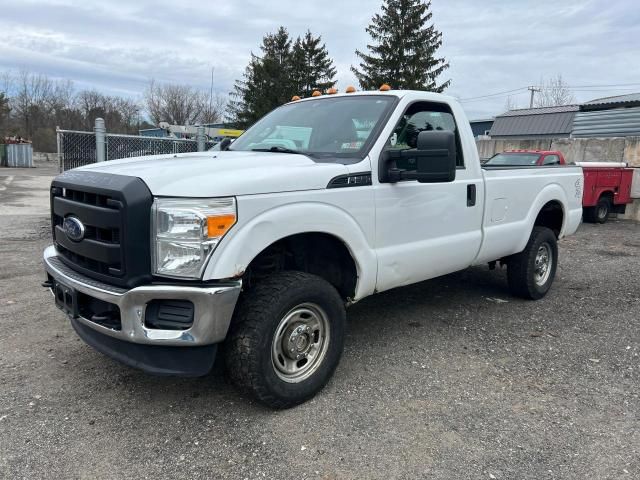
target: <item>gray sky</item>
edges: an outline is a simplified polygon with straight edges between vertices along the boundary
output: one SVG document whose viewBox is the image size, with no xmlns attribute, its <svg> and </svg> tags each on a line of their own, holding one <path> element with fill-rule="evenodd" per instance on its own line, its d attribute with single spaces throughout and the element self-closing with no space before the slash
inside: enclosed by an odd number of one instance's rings
<svg viewBox="0 0 640 480">
<path fill-rule="evenodd" d="M 363 49 L 369 39 L 365 29 L 374 13 L 379 11 L 381 0 L 365 0 L 308 2 L 284 0 L 187 1 L 143 0 L 78 1 L 66 0 L 0 0 L 0 70 L 23 69 L 73 80 L 77 88 L 93 87 L 106 92 L 138 97 L 151 76 L 159 81 L 186 83 L 208 90 L 212 65 L 214 70 L 214 89 L 226 94 L 243 72 L 252 51 L 256 52 L 264 34 L 284 25 L 294 37 L 303 34 L 307 28 L 322 36 L 337 67 L 340 89 L 356 82 L 348 67 L 356 62 L 355 48 Z M 465 99 L 538 84 L 541 76 L 549 77 L 561 73 L 569 85 L 582 87 L 573 91 L 578 101 L 640 90 L 640 1 L 634 0 L 432 0 L 433 22 L 443 34 L 444 43 L 439 53 L 447 58 L 451 66 L 444 77 L 453 79 L 447 93 Z M 506 99 L 505 95 L 463 102 L 470 118 L 491 116 L 504 111 Z M 524 91 L 512 97 L 518 106 L 528 106 L 528 92 Z M 632 84 L 624 87 L 586 88 L 581 86 Z"/>
</svg>

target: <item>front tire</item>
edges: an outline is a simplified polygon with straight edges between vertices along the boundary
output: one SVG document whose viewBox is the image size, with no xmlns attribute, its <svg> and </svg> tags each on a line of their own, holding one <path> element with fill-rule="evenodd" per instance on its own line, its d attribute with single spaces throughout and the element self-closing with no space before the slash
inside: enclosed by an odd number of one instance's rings
<svg viewBox="0 0 640 480">
<path fill-rule="evenodd" d="M 224 346 L 224 354 L 228 373 L 235 384 L 255 396 L 259 401 L 272 408 L 288 408 L 304 402 L 320 391 L 331 377 L 339 361 L 343 349 L 346 319 L 344 303 L 336 289 L 324 279 L 308 273 L 290 271 L 275 274 L 263 280 L 245 295 L 239 305 Z"/>
<path fill-rule="evenodd" d="M 507 275 L 509 288 L 512 294 L 519 297 L 536 300 L 544 297 L 552 285 L 556 271 L 558 259 L 557 239 L 553 231 L 545 227 L 536 226 L 533 230 L 527 245 L 523 251 L 509 258 Z"/>
</svg>

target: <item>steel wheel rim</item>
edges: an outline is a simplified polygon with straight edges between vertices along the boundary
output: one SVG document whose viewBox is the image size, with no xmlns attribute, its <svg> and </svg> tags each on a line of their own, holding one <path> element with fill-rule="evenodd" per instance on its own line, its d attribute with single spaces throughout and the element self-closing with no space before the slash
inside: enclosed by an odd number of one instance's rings
<svg viewBox="0 0 640 480">
<path fill-rule="evenodd" d="M 534 267 L 535 267 L 534 275 L 535 283 L 539 286 L 545 285 L 551 273 L 553 260 L 553 254 L 550 245 L 547 243 L 543 243 L 539 248 L 536 254 Z"/>
<path fill-rule="evenodd" d="M 598 209 L 598 218 L 602 219 L 606 216 L 607 208 L 604 206 L 600 206 Z"/>
<path fill-rule="evenodd" d="M 318 305 L 311 303 L 304 303 L 293 308 L 282 318 L 277 327 L 272 342 L 271 356 L 274 370 L 279 378 L 290 383 L 298 383 L 305 380 L 315 373 L 326 356 L 330 339 L 329 321 L 326 312 Z"/>
</svg>

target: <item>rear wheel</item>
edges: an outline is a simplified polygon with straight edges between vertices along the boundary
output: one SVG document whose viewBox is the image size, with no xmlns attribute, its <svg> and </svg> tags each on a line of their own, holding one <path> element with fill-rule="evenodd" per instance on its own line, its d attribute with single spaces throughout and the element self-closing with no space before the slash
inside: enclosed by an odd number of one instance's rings
<svg viewBox="0 0 640 480">
<path fill-rule="evenodd" d="M 338 364 L 343 348 L 346 315 L 343 301 L 334 287 L 322 278 L 307 273 L 291 271 L 275 274 L 256 285 L 242 300 L 230 329 L 224 352 L 228 372 L 232 380 L 240 387 L 248 391 L 264 404 L 274 408 L 287 408 L 303 402 L 311 398 L 326 384 Z"/>
<path fill-rule="evenodd" d="M 525 249 L 521 252 L 508 258 L 508 282 L 511 293 L 522 298 L 539 299 L 545 296 L 553 282 L 557 266 L 558 253 L 556 235 L 547 227 L 535 226 Z"/>
<path fill-rule="evenodd" d="M 585 220 L 591 223 L 599 223 L 603 224 L 608 220 L 611 210 L 611 200 L 606 197 L 601 197 L 596 205 L 597 206 L 586 208 L 584 212 Z"/>
<path fill-rule="evenodd" d="M 596 222 L 603 224 L 608 220 L 611 208 L 611 201 L 607 198 L 600 198 L 595 208 L 596 212 Z"/>
</svg>

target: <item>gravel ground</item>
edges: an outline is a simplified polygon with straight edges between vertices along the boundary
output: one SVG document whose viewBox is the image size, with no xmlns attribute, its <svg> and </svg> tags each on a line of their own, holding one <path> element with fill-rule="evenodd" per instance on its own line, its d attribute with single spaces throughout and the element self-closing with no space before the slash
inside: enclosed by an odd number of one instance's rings
<svg viewBox="0 0 640 480">
<path fill-rule="evenodd" d="M 16 175 L 10 183 L 0 170 L 0 318 L 0 478 L 39 478 L 394 479 L 555 479 L 640 478 L 640 301 L 637 294 L 640 275 L 640 224 L 615 220 L 605 225 L 582 225 L 577 235 L 561 241 L 561 261 L 554 287 L 544 300 L 533 302 L 514 299 L 507 294 L 505 272 L 478 268 L 371 297 L 351 308 L 344 357 L 332 381 L 314 400 L 288 411 L 270 411 L 239 394 L 218 371 L 199 379 L 156 378 L 123 366 L 97 353 L 80 341 L 40 284 L 43 277 L 40 256 L 49 239 L 46 205 L 37 194 L 31 202 L 23 187 L 49 181 Z"/>
</svg>

